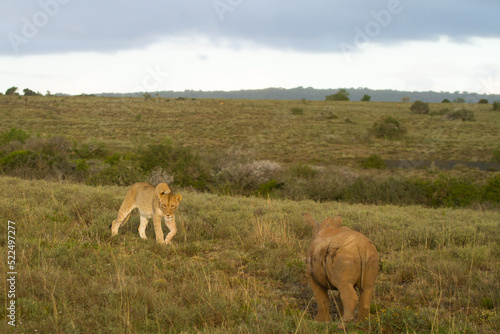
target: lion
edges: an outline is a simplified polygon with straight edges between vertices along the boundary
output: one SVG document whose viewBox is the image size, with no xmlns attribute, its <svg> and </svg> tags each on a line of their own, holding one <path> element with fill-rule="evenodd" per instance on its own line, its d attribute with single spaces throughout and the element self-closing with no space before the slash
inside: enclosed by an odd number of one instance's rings
<svg viewBox="0 0 500 334">
<path fill-rule="evenodd" d="M 326 218 L 320 225 L 309 213 L 303 215 L 305 221 L 313 227 L 313 240 L 306 254 L 306 274 L 311 288 L 318 304 L 318 313 L 314 320 L 319 321 L 330 321 L 329 307 L 330 302 L 327 290 L 338 289 L 340 296 L 339 309 L 343 323 L 354 320 L 354 312 L 359 299 L 354 288 L 356 285 L 360 291 L 358 320 L 362 320 L 367 317 L 369 313 L 373 290 L 379 267 L 379 258 L 377 250 L 371 241 L 362 234 L 342 225 L 342 219 L 340 215 L 333 218 Z"/>
<path fill-rule="evenodd" d="M 147 239 L 145 232 L 149 219 L 153 219 L 154 228 L 157 242 L 160 243 L 169 244 L 177 232 L 175 220 L 175 213 L 179 206 L 182 196 L 173 194 L 167 183 L 159 183 L 156 187 L 146 182 L 142 183 L 136 183 L 132 185 L 126 196 L 119 210 L 117 217 L 111 224 L 111 232 L 112 236 L 116 236 L 121 225 L 127 222 L 132 211 L 138 207 L 140 214 L 140 219 L 139 234 L 142 239 Z M 163 233 L 161 225 L 161 218 L 164 218 L 165 224 L 170 230 L 165 239 L 163 241 Z"/>
</svg>

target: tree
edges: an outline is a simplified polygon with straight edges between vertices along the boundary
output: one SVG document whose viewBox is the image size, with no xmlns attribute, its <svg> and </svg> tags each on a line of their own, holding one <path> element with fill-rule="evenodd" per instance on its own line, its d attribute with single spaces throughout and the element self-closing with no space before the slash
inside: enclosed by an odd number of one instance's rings
<svg viewBox="0 0 500 334">
<path fill-rule="evenodd" d="M 406 102 L 404 103 L 409 102 L 410 102 L 411 98 L 410 100 L 410 97 L 402 97 L 402 102 Z"/>
<path fill-rule="evenodd" d="M 455 103 L 465 103 L 465 99 L 461 98 L 457 98 L 452 101 Z"/>
<path fill-rule="evenodd" d="M 371 100 L 371 96 L 366 94 L 365 94 L 361 100 L 362 101 L 369 102 Z"/>
<path fill-rule="evenodd" d="M 8 89 L 7 90 L 5 94 L 6 95 L 18 95 L 17 90 L 19 88 L 14 86 Z"/>
<path fill-rule="evenodd" d="M 452 102 L 448 99 L 447 98 L 443 99 L 441 103 L 450 103 Z"/>
<path fill-rule="evenodd" d="M 40 96 L 43 95 L 37 92 L 35 92 L 27 88 L 26 87 L 23 91 L 25 96 Z"/>
<path fill-rule="evenodd" d="M 481 99 L 477 102 L 480 104 L 487 104 L 490 102 L 488 100 L 483 98 L 484 99 Z"/>
<path fill-rule="evenodd" d="M 341 89 L 335 94 L 329 95 L 325 97 L 325 100 L 330 101 L 348 101 L 350 100 L 348 96 L 351 95 L 345 90 L 347 89 Z"/>
</svg>

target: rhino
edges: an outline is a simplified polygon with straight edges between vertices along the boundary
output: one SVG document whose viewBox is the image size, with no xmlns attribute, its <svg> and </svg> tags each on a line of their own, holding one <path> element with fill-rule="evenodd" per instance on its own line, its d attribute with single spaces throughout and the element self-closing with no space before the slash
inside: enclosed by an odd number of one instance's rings
<svg viewBox="0 0 500 334">
<path fill-rule="evenodd" d="M 374 244 L 364 235 L 347 227 L 342 225 L 342 216 L 336 216 L 332 218 L 328 217 L 320 225 L 310 214 L 305 213 L 302 218 L 313 227 L 313 239 L 306 255 L 306 274 L 318 306 L 318 313 L 315 318 L 316 321 L 331 321 L 329 311 L 330 301 L 327 290 L 338 290 L 340 295 L 339 309 L 343 323 L 354 320 L 355 307 L 358 302 L 358 296 L 354 288 L 356 285 L 360 293 L 359 302 L 358 320 L 362 320 L 368 316 L 374 287 L 379 267 L 379 256 Z"/>
</svg>

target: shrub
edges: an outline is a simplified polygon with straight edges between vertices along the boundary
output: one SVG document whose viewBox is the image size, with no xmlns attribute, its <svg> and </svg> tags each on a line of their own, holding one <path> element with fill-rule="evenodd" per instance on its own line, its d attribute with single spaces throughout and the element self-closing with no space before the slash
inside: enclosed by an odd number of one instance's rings
<svg viewBox="0 0 500 334">
<path fill-rule="evenodd" d="M 485 187 L 483 192 L 484 196 L 483 195 L 484 200 L 495 203 L 500 203 L 500 174 L 489 179 L 488 183 Z"/>
<path fill-rule="evenodd" d="M 81 158 L 85 159 L 89 159 L 104 158 L 109 154 L 106 148 L 104 143 L 93 139 L 88 142 L 83 144 L 79 147 L 74 148 L 74 152 Z"/>
<path fill-rule="evenodd" d="M 410 108 L 411 112 L 417 114 L 429 114 L 430 110 L 429 104 L 427 103 L 422 102 L 421 100 L 418 100 L 414 102 Z"/>
<path fill-rule="evenodd" d="M 377 138 L 390 139 L 390 140 L 399 139 L 403 137 L 406 133 L 406 128 L 400 124 L 398 120 L 390 116 L 388 116 L 379 122 L 374 123 L 370 130 L 373 136 Z"/>
<path fill-rule="evenodd" d="M 302 108 L 294 107 L 295 108 L 291 108 L 291 111 L 293 115 L 302 115 L 304 114 L 304 110 Z"/>
<path fill-rule="evenodd" d="M 386 164 L 385 162 L 380 156 L 376 154 L 373 154 L 366 158 L 361 161 L 361 166 L 366 169 L 382 169 L 386 168 Z"/>
<path fill-rule="evenodd" d="M 495 111 L 499 111 L 500 109 L 500 101 L 496 101 L 494 102 L 493 103 L 493 110 Z"/>
<path fill-rule="evenodd" d="M 269 181 L 275 177 L 282 167 L 279 164 L 268 160 L 263 160 L 259 161 L 253 160 L 255 161 L 243 162 L 245 163 L 237 162 L 229 163 L 222 167 L 221 171 L 218 173 L 217 177 L 218 183 L 224 185 L 241 192 L 247 194 L 252 191 L 257 190 L 260 185 Z"/>
<path fill-rule="evenodd" d="M 191 152 L 191 148 L 174 145 L 172 140 L 166 140 L 159 144 L 148 145 L 146 148 L 140 149 L 136 157 L 140 167 L 144 172 L 149 173 L 157 167 L 161 168 L 168 174 L 174 177 L 173 184 L 184 187 L 193 187 L 201 190 L 205 189 L 210 179 L 209 169 L 205 164 L 200 157 Z"/>
<path fill-rule="evenodd" d="M 371 96 L 366 94 L 362 97 L 361 101 L 368 102 L 371 100 Z"/>
<path fill-rule="evenodd" d="M 450 103 L 452 102 L 448 99 L 447 98 L 443 99 L 441 103 Z"/>
<path fill-rule="evenodd" d="M 3 145 L 9 143 L 13 141 L 18 141 L 22 143 L 26 143 L 25 142 L 30 136 L 28 133 L 20 129 L 14 128 L 12 128 L 8 131 L 4 132 L 0 134 L 0 145 Z"/>
<path fill-rule="evenodd" d="M 478 102 L 478 104 L 487 104 L 490 102 L 488 100 L 483 98 L 484 99 L 480 99 Z"/>
<path fill-rule="evenodd" d="M 138 166 L 131 161 L 122 159 L 115 164 L 107 166 L 89 177 L 86 183 L 93 186 L 102 185 L 111 185 L 128 186 L 140 181 L 144 181 L 144 176 L 142 172 Z"/>
<path fill-rule="evenodd" d="M 492 157 L 491 161 L 494 162 L 500 162 L 500 149 L 495 149 L 497 150 L 493 151 Z"/>
<path fill-rule="evenodd" d="M 284 187 L 284 182 L 280 182 L 272 178 L 270 180 L 258 186 L 257 193 L 257 194 L 261 196 L 266 197 L 272 194 L 274 190 L 280 189 Z"/>
<path fill-rule="evenodd" d="M 441 175 L 438 180 L 431 182 L 427 184 L 427 197 L 429 201 L 428 205 L 435 207 L 445 206 L 446 207 L 464 207 L 469 206 L 480 200 L 481 196 L 480 197 L 481 190 L 478 186 L 467 180 L 463 179 L 458 179 L 442 175 Z"/>
<path fill-rule="evenodd" d="M 458 109 L 460 110 L 455 110 L 447 112 L 444 116 L 445 121 L 446 120 L 456 120 L 469 121 L 473 121 L 474 119 L 474 112 L 466 109 Z"/>
<path fill-rule="evenodd" d="M 290 167 L 288 171 L 293 175 L 297 177 L 308 179 L 313 177 L 317 175 L 318 171 L 310 166 L 308 165 L 303 164 L 300 164 Z"/>
</svg>

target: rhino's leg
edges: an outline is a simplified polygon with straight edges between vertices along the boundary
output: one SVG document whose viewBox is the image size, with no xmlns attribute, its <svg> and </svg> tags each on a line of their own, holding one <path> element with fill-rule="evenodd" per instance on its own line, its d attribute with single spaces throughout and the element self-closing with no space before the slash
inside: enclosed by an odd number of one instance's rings
<svg viewBox="0 0 500 334">
<path fill-rule="evenodd" d="M 358 320 L 361 321 L 365 319 L 369 314 L 370 310 L 370 306 L 372 298 L 373 288 L 372 286 L 368 287 L 363 288 L 361 291 L 359 305 L 359 311 Z"/>
<path fill-rule="evenodd" d="M 327 289 L 317 284 L 313 278 L 309 276 L 308 278 L 310 286 L 313 292 L 318 305 L 318 313 L 314 320 L 318 321 L 330 321 L 331 319 L 329 311 L 330 302 Z"/>
<path fill-rule="evenodd" d="M 342 321 L 345 322 L 354 320 L 354 313 L 356 305 L 358 301 L 358 298 L 353 286 L 348 283 L 344 283 L 336 287 L 339 291 L 343 307 Z"/>
</svg>

